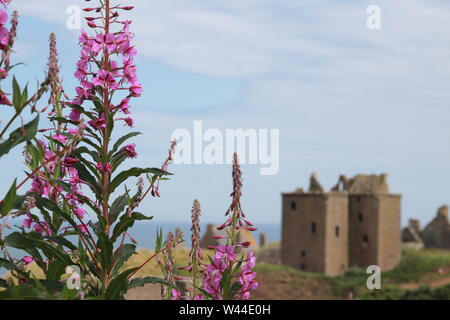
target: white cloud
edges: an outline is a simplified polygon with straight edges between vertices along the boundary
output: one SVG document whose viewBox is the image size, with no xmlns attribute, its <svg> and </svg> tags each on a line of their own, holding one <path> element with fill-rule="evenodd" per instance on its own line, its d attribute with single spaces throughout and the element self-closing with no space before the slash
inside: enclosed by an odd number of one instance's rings
<svg viewBox="0 0 450 320">
<path fill-rule="evenodd" d="M 247 79 L 247 83 L 239 105 L 186 115 L 169 115 L 146 112 L 138 115 L 143 129 L 155 132 L 151 139 L 168 137 L 172 128 L 186 127 L 199 116 L 211 127 L 244 127 L 280 128 L 282 137 L 282 166 L 279 180 L 262 180 L 258 177 L 248 178 L 267 185 L 272 195 L 257 199 L 261 188 L 248 191 L 252 210 L 271 209 L 279 219 L 279 190 L 299 184 L 292 177 L 305 177 L 312 170 L 323 170 L 325 178 L 331 181 L 340 172 L 391 170 L 393 190 L 406 193 L 410 201 L 404 207 L 415 215 L 424 214 L 427 207 L 435 208 L 448 197 L 442 188 L 427 196 L 428 203 L 420 203 L 421 191 L 414 186 L 416 174 L 425 184 L 450 185 L 436 168 L 450 168 L 446 162 L 450 155 L 448 121 L 450 114 L 448 106 L 450 69 L 450 2 L 433 0 L 377 1 L 382 13 L 382 28 L 378 32 L 366 29 L 366 9 L 373 1 L 277 0 L 147 0 L 143 1 L 125 1 L 137 5 L 133 15 L 137 45 L 141 54 L 182 70 L 215 76 Z M 83 0 L 27 0 L 14 3 L 21 13 L 65 25 L 65 12 L 68 5 L 76 4 L 85 5 Z M 209 176 L 204 180 L 196 176 L 198 183 L 210 183 Z M 165 150 L 165 140 L 157 144 Z"/>
</svg>

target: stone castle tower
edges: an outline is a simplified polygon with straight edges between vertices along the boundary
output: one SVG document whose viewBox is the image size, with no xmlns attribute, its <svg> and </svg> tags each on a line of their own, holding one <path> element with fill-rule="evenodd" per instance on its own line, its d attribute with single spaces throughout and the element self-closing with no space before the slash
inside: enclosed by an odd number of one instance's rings
<svg viewBox="0 0 450 320">
<path fill-rule="evenodd" d="M 326 192 L 313 173 L 310 180 L 310 187 L 307 193 L 299 189 L 292 193 L 284 193 L 282 202 L 283 210 L 281 258 L 283 264 L 307 271 L 314 272 L 321 272 L 331 276 L 342 274 L 351 266 L 357 266 L 365 268 L 370 265 L 378 265 L 384 271 L 392 268 L 399 263 L 401 256 L 400 195 L 389 194 L 386 175 L 373 176 L 358 175 L 351 179 L 341 176 L 337 184 L 330 192 Z"/>
</svg>

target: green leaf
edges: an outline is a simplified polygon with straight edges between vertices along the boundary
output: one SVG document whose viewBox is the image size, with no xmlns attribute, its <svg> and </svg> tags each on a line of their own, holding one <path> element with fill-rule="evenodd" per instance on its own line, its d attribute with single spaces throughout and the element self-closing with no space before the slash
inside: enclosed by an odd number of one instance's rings
<svg viewBox="0 0 450 320">
<path fill-rule="evenodd" d="M 8 270 L 16 270 L 17 268 L 17 266 L 12 262 L 8 260 L 1 258 L 0 259 L 0 267 L 4 268 Z"/>
<path fill-rule="evenodd" d="M 105 270 L 108 270 L 110 266 L 112 261 L 113 243 L 108 237 L 105 233 L 100 233 L 98 234 L 98 238 L 97 245 L 100 250 L 101 248 L 101 255 L 100 255 L 103 266 Z"/>
<path fill-rule="evenodd" d="M 17 210 L 21 209 L 26 198 L 26 195 L 16 195 L 16 200 L 13 208 Z"/>
<path fill-rule="evenodd" d="M 140 132 L 132 132 L 123 136 L 117 140 L 109 154 L 110 157 L 117 151 L 124 142 L 131 138 L 139 135 L 143 133 Z"/>
<path fill-rule="evenodd" d="M 75 104 L 69 104 L 69 107 L 78 111 L 87 117 L 92 120 L 96 119 L 95 118 L 90 112 L 86 112 L 82 106 Z"/>
<path fill-rule="evenodd" d="M 35 197 L 37 207 L 43 207 L 47 209 L 53 213 L 61 216 L 68 222 L 70 223 L 72 227 L 76 228 L 78 224 L 71 218 L 70 214 L 69 214 L 62 209 L 54 202 L 46 198 L 40 197 Z"/>
<path fill-rule="evenodd" d="M 15 109 L 17 113 L 19 113 L 21 109 L 22 105 L 21 106 L 22 98 L 22 93 L 19 85 L 14 75 L 13 77 L 12 83 L 13 93 L 13 102 L 12 100 Z"/>
<path fill-rule="evenodd" d="M 106 299 L 109 300 L 122 300 L 124 296 L 128 289 L 128 282 L 129 284 L 128 276 L 138 269 L 138 267 L 135 268 L 127 269 L 111 281 L 106 293 Z"/>
<path fill-rule="evenodd" d="M 130 281 L 128 285 L 128 289 L 134 288 L 137 287 L 141 287 L 148 283 L 155 284 L 160 284 L 164 285 L 177 289 L 177 287 L 173 284 L 166 280 L 161 278 L 148 276 L 149 277 L 139 278 L 135 278 Z"/>
<path fill-rule="evenodd" d="M 21 109 L 23 109 L 28 99 L 28 84 L 27 84 L 22 93 L 21 97 L 21 101 L 20 106 L 21 104 Z"/>
<path fill-rule="evenodd" d="M 9 153 L 11 149 L 23 142 L 29 141 L 36 135 L 38 128 L 39 118 L 39 114 L 35 119 L 31 121 L 24 126 L 22 126 L 11 132 L 9 138 L 0 144 L 0 157 L 4 155 Z"/>
<path fill-rule="evenodd" d="M 16 194 L 16 181 L 18 180 L 14 180 L 14 182 L 7 193 L 0 206 L 0 213 L 4 216 L 6 216 L 13 209 L 16 202 L 17 195 Z"/>
<path fill-rule="evenodd" d="M 75 121 L 73 121 L 64 117 L 49 117 L 50 122 L 51 121 L 54 121 L 62 123 L 72 124 L 74 125 L 78 125 L 79 123 Z"/>
<path fill-rule="evenodd" d="M 125 232 L 135 224 L 133 223 L 137 220 L 150 220 L 154 217 L 148 217 L 140 213 L 136 212 L 134 212 L 131 216 L 131 217 L 126 214 L 122 215 L 118 222 L 115 226 L 113 231 L 113 235 L 111 239 L 114 243 L 121 234 Z"/>
<path fill-rule="evenodd" d="M 64 246 L 71 250 L 75 250 L 78 248 L 68 240 L 65 238 L 58 236 L 54 236 L 56 237 L 49 237 L 48 240 L 52 241 L 62 246 Z"/>
<path fill-rule="evenodd" d="M 98 184 L 96 179 L 86 167 L 84 163 L 79 162 L 74 165 L 74 167 L 78 172 L 79 177 L 83 180 L 87 182 L 90 188 L 96 195 L 98 199 L 101 199 L 101 188 Z"/>
<path fill-rule="evenodd" d="M 55 260 L 51 262 L 50 261 L 46 275 L 46 279 L 51 281 L 54 280 L 60 280 L 61 276 L 65 273 L 66 263 L 60 260 Z"/>
<path fill-rule="evenodd" d="M 78 290 L 74 289 L 70 289 L 66 286 L 65 285 L 61 295 L 63 300 L 77 300 L 78 292 Z"/>
<path fill-rule="evenodd" d="M 98 221 L 94 223 L 95 222 L 89 221 L 88 224 L 94 231 L 96 235 L 100 235 L 98 234 L 103 233 L 103 228 L 102 224 Z"/>
<path fill-rule="evenodd" d="M 155 248 L 155 252 L 159 251 L 161 249 L 162 245 L 162 228 L 161 228 L 157 230 L 157 236 Z"/>
<path fill-rule="evenodd" d="M 120 250 L 118 254 L 112 270 L 112 277 L 119 272 L 120 269 L 123 265 L 132 255 L 136 253 L 136 246 L 133 244 L 124 244 Z M 114 257 L 117 253 L 117 249 L 114 255 Z"/>
<path fill-rule="evenodd" d="M 80 155 L 84 153 L 85 154 L 89 154 L 92 158 L 93 160 L 97 162 L 101 162 L 100 156 L 99 156 L 98 152 L 92 151 L 87 148 L 88 147 L 83 146 L 81 147 L 80 147 L 75 151 Z"/>
<path fill-rule="evenodd" d="M 96 143 L 89 139 L 89 138 L 86 137 L 80 140 L 87 144 L 91 146 L 96 149 L 99 154 L 100 152 L 101 154 L 102 150 L 101 146 L 97 145 Z"/>
<path fill-rule="evenodd" d="M 8 282 L 5 280 L 0 278 L 0 288 L 7 288 L 8 286 Z"/>
<path fill-rule="evenodd" d="M 132 176 L 137 177 L 143 174 L 147 173 L 151 173 L 155 175 L 160 176 L 172 175 L 172 174 L 157 168 L 139 168 L 135 167 L 125 171 L 123 171 L 120 173 L 111 181 L 110 186 L 110 192 L 113 193 L 116 188 L 123 182 Z"/>
<path fill-rule="evenodd" d="M 236 294 L 240 292 L 242 288 L 242 284 L 238 281 L 236 281 L 232 286 L 230 290 L 231 298 L 233 298 Z"/>
<path fill-rule="evenodd" d="M 34 248 L 36 245 L 34 241 L 24 236 L 22 233 L 18 232 L 14 232 L 5 237 L 4 242 L 6 245 L 15 248 L 19 249 L 23 249 Z"/>
<path fill-rule="evenodd" d="M 112 173 L 115 173 L 117 169 L 125 160 L 129 159 L 128 154 L 127 156 L 126 152 L 121 150 L 122 151 L 117 152 L 111 159 L 110 162 L 112 166 Z"/>
<path fill-rule="evenodd" d="M 125 194 L 115 199 L 111 206 L 110 211 L 110 222 L 111 224 L 115 222 L 120 214 L 125 208 L 128 203 L 128 196 Z"/>
</svg>

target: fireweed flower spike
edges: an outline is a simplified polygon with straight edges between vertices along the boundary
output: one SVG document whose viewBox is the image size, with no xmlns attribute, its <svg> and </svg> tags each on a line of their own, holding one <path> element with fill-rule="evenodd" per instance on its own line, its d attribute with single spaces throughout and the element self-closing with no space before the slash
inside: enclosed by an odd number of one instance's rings
<svg viewBox="0 0 450 320">
<path fill-rule="evenodd" d="M 172 141 L 171 142 L 170 147 L 168 151 L 168 156 L 166 160 L 164 162 L 161 168 L 162 171 L 166 172 L 168 168 L 168 166 L 172 163 L 174 156 L 176 150 L 177 142 L 178 141 L 174 140 Z M 160 182 L 161 180 L 159 176 L 156 186 L 153 183 L 151 186 L 151 193 L 153 197 L 160 197 L 159 188 Z"/>
<path fill-rule="evenodd" d="M 200 235 L 201 237 L 200 223 L 201 209 L 199 200 L 194 200 L 191 212 L 191 219 L 192 223 L 191 230 L 191 248 L 189 256 L 189 265 L 179 268 L 180 270 L 184 270 L 189 272 L 191 276 L 192 282 L 192 288 L 188 288 L 186 291 L 190 293 L 190 297 L 186 297 L 186 299 L 201 300 L 202 296 L 198 294 L 198 289 L 201 288 L 201 279 L 200 277 L 202 270 L 203 263 L 202 265 L 203 256 L 202 251 L 200 247 Z M 177 295 L 177 290 L 173 290 L 174 297 L 181 299 L 181 295 Z"/>
<path fill-rule="evenodd" d="M 165 244 L 165 249 L 162 255 L 162 262 L 158 255 L 158 262 L 160 266 L 162 272 L 166 281 L 172 284 L 175 284 L 174 265 L 173 251 L 179 244 L 183 242 L 183 235 L 180 231 L 174 236 L 172 232 L 168 232 Z M 169 291 L 167 285 L 161 285 L 161 297 L 168 300 L 171 299 L 178 299 L 181 297 L 181 293 L 177 290 L 173 290 Z"/>
<path fill-rule="evenodd" d="M 64 93 L 64 88 L 63 90 L 62 82 L 59 75 L 60 72 L 58 62 L 58 54 L 56 44 L 56 37 L 54 33 L 51 33 L 49 42 L 50 44 L 50 50 L 48 66 L 48 79 L 50 84 L 51 92 L 49 103 L 55 105 L 57 101 L 58 95 Z M 67 100 L 69 98 L 66 96 Z"/>
<path fill-rule="evenodd" d="M 191 271 L 193 288 L 192 289 L 192 298 L 195 298 L 197 295 L 197 290 L 200 286 L 199 274 L 202 262 L 203 256 L 202 251 L 200 247 L 200 235 L 201 237 L 200 223 L 201 209 L 199 200 L 194 200 L 191 217 L 192 221 L 191 232 L 191 249 L 189 259 L 189 267 Z"/>
<path fill-rule="evenodd" d="M 169 234 L 165 242 L 158 233 L 155 253 L 136 268 L 127 268 L 125 263 L 136 251 L 136 242 L 128 233 L 136 221 L 152 219 L 134 210 L 148 194 L 159 197 L 159 182 L 168 174 L 167 169 L 174 157 L 177 141 L 172 141 L 167 158 L 160 168 L 132 168 L 120 172 L 116 171 L 125 160 L 137 157 L 136 145 L 127 141 L 139 133 L 132 132 L 117 138 L 113 137 L 113 130 L 117 122 L 132 127 L 134 123 L 131 116 L 132 102 L 142 94 L 142 87 L 137 78 L 134 60 L 137 52 L 132 43 L 131 21 L 122 18 L 122 13 L 134 7 L 117 5 L 113 0 L 97 0 L 93 6 L 83 10 L 91 15 L 86 18 L 88 31 L 82 30 L 79 39 L 81 50 L 74 75 L 79 81 L 74 99 L 66 98 L 60 78 L 55 36 L 51 34 L 47 78 L 25 105 L 35 106 L 47 91 L 51 89 L 48 109 L 51 126 L 37 129 L 41 137 L 27 142 L 24 153 L 28 176 L 16 186 L 16 190 L 29 183 L 29 188 L 20 208 L 15 215 L 23 215 L 23 224 L 19 231 L 0 238 L 2 244 L 26 250 L 23 259 L 9 260 L 14 266 L 11 273 L 16 279 L 15 283 L 36 289 L 36 283 L 21 268 L 30 263 L 36 264 L 50 281 L 59 282 L 65 267 L 76 265 L 80 267 L 79 279 L 83 279 L 82 288 L 78 293 L 78 298 L 123 299 L 127 289 L 151 282 L 163 285 L 163 299 L 248 299 L 252 291 L 256 289 L 255 257 L 248 249 L 250 243 L 240 241 L 243 229 L 250 231 L 257 230 L 246 218 L 241 206 L 242 173 L 235 153 L 233 161 L 233 183 L 232 202 L 226 213 L 226 222 L 218 229 L 226 229 L 226 235 L 214 249 L 214 254 L 209 264 L 203 264 L 200 246 L 200 204 L 195 200 L 192 210 L 192 249 L 187 270 L 192 271 L 194 286 L 180 292 L 174 283 L 181 278 L 176 273 L 173 251 L 182 241 L 182 233 Z M 0 0 L 0 52 L 2 59 L 0 69 L 9 64 L 9 48 L 14 42 L 18 16 L 13 14 L 11 31 L 5 28 L 8 18 L 4 9 L 10 1 Z M 136 273 L 154 258 L 158 259 L 165 279 L 153 277 L 135 278 Z M 145 191 L 142 178 L 137 181 L 137 191 L 133 196 L 125 183 L 130 178 L 145 175 L 150 184 Z M 120 189 L 124 191 L 113 201 L 109 198 Z M 0 92 L 0 103 L 7 104 L 9 100 Z M 60 293 L 49 287 L 47 291 L 57 298 Z M 9 68 L 0 71 L 0 79 L 8 74 Z M 82 193 L 87 186 L 92 199 Z M 71 243 L 74 235 L 78 237 L 78 244 Z"/>
<path fill-rule="evenodd" d="M 81 198 L 84 196 L 81 190 L 81 184 L 84 182 L 79 178 L 78 170 L 74 167 L 79 160 L 69 156 L 83 136 L 83 124 L 76 130 L 71 130 L 58 121 L 52 121 L 53 125 L 52 131 L 47 138 L 47 142 L 41 139 L 37 147 L 43 154 L 43 158 L 40 167 L 30 159 L 32 158 L 29 153 L 33 149 L 25 149 L 24 152 L 26 162 L 30 170 L 34 172 L 31 176 L 32 183 L 29 193 L 35 193 L 40 196 L 55 202 L 66 200 L 71 207 L 76 217 L 82 219 L 85 211 L 81 208 L 82 204 Z M 50 84 L 51 91 L 50 96 L 50 101 L 53 105 L 51 114 L 59 117 L 63 117 L 63 105 L 60 101 L 60 97 L 63 92 L 62 86 L 59 75 L 58 60 L 55 35 L 51 33 L 49 41 L 50 45 L 47 78 Z M 31 203 L 27 201 L 25 209 L 27 218 L 23 222 L 23 228 L 32 228 L 37 232 L 43 235 L 50 236 L 59 230 L 51 230 L 48 221 L 42 221 L 38 219 L 36 215 L 32 215 L 30 212 L 35 206 L 35 202 Z M 67 183 L 67 188 L 64 190 L 61 183 Z M 80 224 L 84 226 L 84 222 Z M 84 227 L 80 230 L 84 231 Z"/>
<path fill-rule="evenodd" d="M 123 7 L 116 5 L 112 5 L 110 0 L 99 1 L 99 7 L 84 8 L 84 12 L 92 12 L 98 15 L 86 18 L 89 28 L 93 30 L 92 36 L 83 30 L 79 38 L 81 49 L 80 58 L 76 65 L 75 77 L 79 80 L 80 85 L 76 89 L 77 94 L 72 103 L 72 111 L 69 118 L 73 121 L 79 121 L 83 112 L 82 106 L 89 102 L 93 103 L 93 108 L 88 112 L 84 112 L 84 115 L 89 117 L 88 124 L 101 135 L 101 148 L 104 155 L 110 155 L 109 143 L 113 127 L 113 122 L 123 120 L 127 126 L 133 127 L 133 120 L 130 116 L 130 102 L 132 98 L 139 97 L 142 93 L 142 87 L 137 78 L 134 60 L 137 52 L 132 43 L 133 35 L 130 31 L 131 20 L 121 20 L 119 12 L 123 10 L 131 11 L 132 7 Z M 113 168 L 112 159 L 107 156 L 105 161 L 96 161 L 101 173 L 101 180 L 103 202 L 101 207 L 103 216 L 106 221 L 106 232 L 109 233 L 110 223 L 108 200 L 110 194 L 109 186 Z M 125 150 L 130 157 L 136 157 L 134 146 L 128 145 Z M 124 113 L 128 117 L 116 117 L 117 113 Z"/>
<path fill-rule="evenodd" d="M 9 30 L 5 27 L 9 17 L 8 14 L 5 10 L 10 1 L 1 0 L 0 3 L 4 9 L 0 9 L 0 50 L 1 54 L 0 67 L 0 80 L 6 79 L 11 68 L 10 65 L 10 56 L 16 35 L 17 31 L 18 19 L 17 11 L 13 13 L 11 21 L 11 29 Z M 0 105 L 12 105 L 11 101 L 4 92 L 0 89 Z"/>
<path fill-rule="evenodd" d="M 240 229 L 246 229 L 250 231 L 256 230 L 248 220 L 244 219 L 245 215 L 242 210 L 240 201 L 242 194 L 242 173 L 236 152 L 233 157 L 233 166 L 232 175 L 233 181 L 232 202 L 226 213 L 227 219 L 225 223 L 218 227 L 219 230 L 226 229 L 227 235 L 227 244 L 222 244 L 214 248 L 215 254 L 210 264 L 206 266 L 204 271 L 203 288 L 213 299 L 229 299 L 238 298 L 244 300 L 248 299 L 251 292 L 257 288 L 258 284 L 255 279 L 257 274 L 251 271 L 256 261 L 252 251 L 246 254 L 242 249 L 249 246 L 249 242 L 240 242 Z M 241 263 L 241 267 L 235 270 L 238 263 Z M 230 279 L 233 281 L 223 281 L 223 279 Z M 236 282 L 232 280 L 238 279 Z"/>
</svg>

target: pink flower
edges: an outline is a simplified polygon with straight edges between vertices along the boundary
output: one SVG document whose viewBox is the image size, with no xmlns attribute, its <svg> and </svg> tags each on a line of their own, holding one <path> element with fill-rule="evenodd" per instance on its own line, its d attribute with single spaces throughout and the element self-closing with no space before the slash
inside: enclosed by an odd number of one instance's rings
<svg viewBox="0 0 450 320">
<path fill-rule="evenodd" d="M 62 143 L 62 144 L 66 144 L 68 140 L 68 137 L 62 134 L 58 133 L 58 134 L 52 136 L 53 139 Z"/>
<path fill-rule="evenodd" d="M 10 0 L 0 0 L 0 2 L 6 9 L 7 5 L 12 1 Z"/>
<path fill-rule="evenodd" d="M 48 236 L 52 234 L 50 229 L 47 223 L 47 222 L 43 221 L 45 222 L 36 222 L 34 226 L 35 231 L 41 234 L 41 235 L 45 235 Z"/>
<path fill-rule="evenodd" d="M 126 124 L 127 125 L 132 128 L 134 124 L 134 120 L 130 117 L 125 118 L 124 120 Z"/>
<path fill-rule="evenodd" d="M 105 115 L 103 114 L 101 118 L 99 118 L 94 121 L 92 120 L 88 121 L 88 124 L 97 130 L 98 130 L 102 128 L 106 128 L 106 124 Z"/>
<path fill-rule="evenodd" d="M 8 74 L 6 70 L 4 69 L 0 69 L 0 79 L 4 79 L 7 78 Z"/>
<path fill-rule="evenodd" d="M 137 152 L 135 150 L 135 144 L 130 144 L 126 146 L 124 147 L 126 148 L 124 148 L 127 153 L 129 157 L 133 158 L 137 157 Z"/>
<path fill-rule="evenodd" d="M 99 70 L 97 77 L 92 78 L 92 82 L 94 85 L 101 86 L 105 86 L 111 89 L 117 89 L 118 85 L 112 72 L 104 70 Z"/>
<path fill-rule="evenodd" d="M 215 258 L 221 260 L 228 261 L 236 259 L 235 248 L 234 246 L 226 245 L 219 245 L 216 250 L 216 253 Z"/>
<path fill-rule="evenodd" d="M 27 218 L 25 220 L 24 218 L 23 224 L 22 224 L 24 228 L 30 228 L 33 220 L 31 214 L 29 213 L 26 214 Z"/>
<path fill-rule="evenodd" d="M 63 165 L 67 168 L 72 168 L 79 160 L 75 158 L 69 157 L 65 157 L 63 161 Z"/>
<path fill-rule="evenodd" d="M 78 229 L 84 234 L 86 234 L 88 232 L 87 225 L 85 224 L 81 224 L 77 225 Z"/>
<path fill-rule="evenodd" d="M 182 296 L 180 292 L 178 290 L 174 289 L 172 289 L 172 300 L 180 300 L 181 296 Z"/>
<path fill-rule="evenodd" d="M 103 172 L 111 172 L 112 170 L 112 166 L 110 164 L 104 163 L 97 163 L 96 166 L 97 169 Z"/>
<path fill-rule="evenodd" d="M 79 129 L 71 128 L 67 130 L 69 131 L 68 132 L 73 135 L 76 135 L 80 133 L 80 130 Z"/>
<path fill-rule="evenodd" d="M 23 261 L 25 265 L 28 265 L 34 261 L 34 258 L 30 256 L 25 256 L 22 258 L 22 262 Z"/>
<path fill-rule="evenodd" d="M 7 12 L 1 9 L 0 10 L 0 24 L 3 25 L 8 21 L 8 16 Z"/>
<path fill-rule="evenodd" d="M 125 114 L 130 114 L 129 100 L 133 97 L 139 97 L 143 91 L 136 75 L 136 68 L 133 57 L 138 53 L 132 43 L 133 35 L 129 30 L 131 21 L 118 19 L 120 10 L 133 10 L 132 6 L 115 6 L 110 8 L 110 12 L 105 13 L 105 7 L 85 9 L 99 13 L 96 17 L 87 17 L 88 26 L 95 29 L 92 35 L 82 30 L 78 40 L 81 47 L 81 55 L 77 63 L 75 75 L 79 80 L 81 85 L 76 88 L 77 95 L 72 104 L 82 105 L 87 100 L 99 102 L 104 106 L 107 102 L 110 106 L 109 110 L 113 113 L 119 110 Z M 104 116 L 105 110 L 101 111 L 96 107 L 91 113 L 96 119 L 87 122 L 97 130 L 106 127 Z M 112 101 L 105 101 L 104 95 L 112 97 L 115 90 L 126 90 L 130 93 L 118 105 Z M 112 23 L 118 24 L 114 31 L 106 32 L 104 27 L 106 14 L 114 18 Z M 79 121 L 80 113 L 73 111 L 69 117 L 74 121 Z M 133 127 L 133 118 L 119 119 L 114 121 L 124 120 L 127 126 Z M 101 87 L 101 90 L 94 90 L 94 87 Z"/>
<path fill-rule="evenodd" d="M 121 111 L 125 114 L 130 114 L 130 111 L 128 109 L 130 108 L 129 103 L 130 99 L 127 98 L 122 100 L 118 107 L 119 107 Z"/>
<path fill-rule="evenodd" d="M 80 208 L 76 208 L 75 210 L 74 208 L 74 212 L 76 216 L 80 219 L 84 219 L 83 218 L 86 212 L 84 209 Z"/>
<path fill-rule="evenodd" d="M 109 33 L 107 34 L 97 34 L 97 35 L 94 42 L 92 46 L 92 51 L 96 52 L 94 53 L 99 53 L 101 50 L 106 49 L 110 52 L 108 53 L 113 53 L 116 49 L 115 37 L 114 34 Z"/>
<path fill-rule="evenodd" d="M 75 121 L 79 121 L 80 119 L 81 114 L 78 110 L 74 109 L 73 108 L 69 116 L 70 120 Z"/>
<path fill-rule="evenodd" d="M 138 82 L 134 84 L 130 87 L 130 95 L 134 97 L 140 97 L 143 92 L 142 85 Z"/>
<path fill-rule="evenodd" d="M 12 104 L 10 100 L 8 98 L 4 93 L 0 91 L 0 105 L 7 105 L 11 106 Z"/>
</svg>

